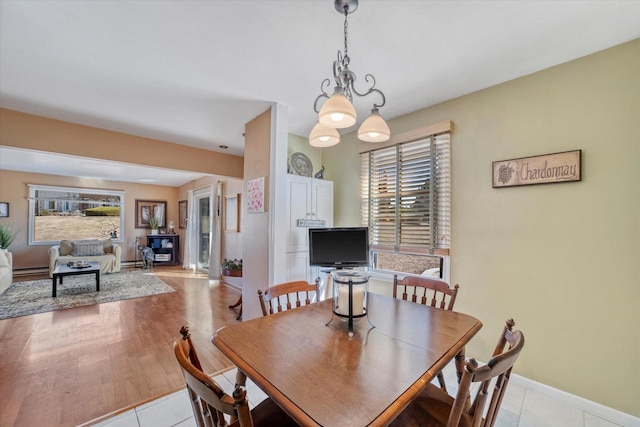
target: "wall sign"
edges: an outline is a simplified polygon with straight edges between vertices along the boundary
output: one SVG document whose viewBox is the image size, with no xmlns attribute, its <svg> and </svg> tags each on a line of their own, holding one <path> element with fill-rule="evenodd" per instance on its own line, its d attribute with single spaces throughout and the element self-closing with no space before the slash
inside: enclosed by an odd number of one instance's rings
<svg viewBox="0 0 640 427">
<path fill-rule="evenodd" d="M 325 227 L 326 225 L 326 221 L 324 220 L 314 219 L 316 220 L 310 219 L 298 219 L 297 222 L 297 226 L 300 227 Z"/>
<path fill-rule="evenodd" d="M 576 181 L 581 181 L 581 150 L 576 150 L 564 152 L 493 162 L 492 166 L 493 176 L 493 188 L 551 183 L 558 183 Z"/>
</svg>

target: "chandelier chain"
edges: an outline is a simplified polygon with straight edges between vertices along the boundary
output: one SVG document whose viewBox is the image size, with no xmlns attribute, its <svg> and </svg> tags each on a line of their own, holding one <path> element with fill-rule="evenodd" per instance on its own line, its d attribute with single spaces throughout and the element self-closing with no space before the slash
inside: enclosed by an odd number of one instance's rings
<svg viewBox="0 0 640 427">
<path fill-rule="evenodd" d="M 347 59 L 347 63 L 349 62 L 348 57 L 348 7 L 346 4 L 344 7 L 344 14 L 345 18 L 344 25 L 344 54 L 346 61 Z"/>
</svg>

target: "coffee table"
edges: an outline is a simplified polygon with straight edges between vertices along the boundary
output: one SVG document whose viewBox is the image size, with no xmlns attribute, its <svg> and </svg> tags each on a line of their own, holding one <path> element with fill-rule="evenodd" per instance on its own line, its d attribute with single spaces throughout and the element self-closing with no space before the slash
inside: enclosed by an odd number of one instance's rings
<svg viewBox="0 0 640 427">
<path fill-rule="evenodd" d="M 52 274 L 52 297 L 57 297 L 57 290 L 58 278 L 60 284 L 63 284 L 63 277 L 68 276 L 95 274 L 96 282 L 96 292 L 100 291 L 100 262 L 88 262 L 82 267 L 71 267 L 66 264 L 59 264 L 54 270 Z"/>
</svg>

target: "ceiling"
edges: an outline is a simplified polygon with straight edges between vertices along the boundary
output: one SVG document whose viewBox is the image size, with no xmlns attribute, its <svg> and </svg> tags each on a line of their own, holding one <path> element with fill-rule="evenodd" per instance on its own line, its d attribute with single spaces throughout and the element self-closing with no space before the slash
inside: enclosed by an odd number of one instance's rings
<svg viewBox="0 0 640 427">
<path fill-rule="evenodd" d="M 306 137 L 317 120 L 312 106 L 324 79 L 332 77 L 332 63 L 343 46 L 343 17 L 335 11 L 332 0 L 224 0 L 200 1 L 184 0 L 148 1 L 0 0 L 0 107 L 72 122 L 242 156 L 244 125 L 276 102 L 288 108 L 289 132 Z M 383 117 L 390 119 L 640 37 L 640 0 L 546 1 L 474 1 L 361 0 L 358 10 L 349 17 L 349 54 L 359 89 L 366 89 L 365 74 L 372 73 L 387 102 L 380 112 Z M 368 115 L 374 95 L 354 103 L 361 117 Z M 12 161 L 25 161 L 14 152 Z M 54 162 L 44 162 L 42 173 Z M 131 171 L 133 181 L 141 171 Z M 0 167 L 7 168 L 3 158 Z"/>
</svg>

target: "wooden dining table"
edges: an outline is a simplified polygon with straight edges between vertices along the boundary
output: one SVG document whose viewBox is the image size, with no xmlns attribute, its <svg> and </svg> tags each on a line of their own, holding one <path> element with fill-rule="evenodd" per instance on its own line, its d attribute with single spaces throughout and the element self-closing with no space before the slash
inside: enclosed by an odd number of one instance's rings
<svg viewBox="0 0 640 427">
<path fill-rule="evenodd" d="M 347 322 L 339 318 L 331 320 L 333 301 L 327 300 L 275 314 L 224 327 L 214 333 L 212 341 L 238 368 L 241 375 L 246 375 L 274 401 L 302 426 L 384 426 L 391 422 L 456 355 L 461 368 L 465 344 L 480 330 L 482 323 L 470 315 L 434 308 L 369 292 L 367 296 L 368 319 L 362 318 L 354 322 L 354 336 L 348 337 Z"/>
</svg>

